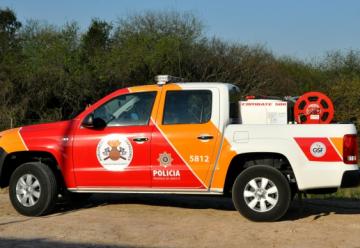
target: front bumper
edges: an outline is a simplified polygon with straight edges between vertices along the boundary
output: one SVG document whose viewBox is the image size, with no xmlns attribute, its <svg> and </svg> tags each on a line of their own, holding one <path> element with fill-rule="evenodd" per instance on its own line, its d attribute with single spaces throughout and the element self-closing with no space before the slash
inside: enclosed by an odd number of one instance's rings
<svg viewBox="0 0 360 248">
<path fill-rule="evenodd" d="M 356 187 L 360 185 L 360 170 L 351 170 L 349 171 L 345 171 L 343 174 L 340 188 L 347 188 Z"/>
</svg>

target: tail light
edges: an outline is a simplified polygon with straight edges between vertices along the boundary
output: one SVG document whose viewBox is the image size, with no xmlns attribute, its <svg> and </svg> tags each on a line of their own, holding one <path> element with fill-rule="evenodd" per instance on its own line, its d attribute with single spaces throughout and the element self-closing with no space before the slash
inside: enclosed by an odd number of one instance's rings
<svg viewBox="0 0 360 248">
<path fill-rule="evenodd" d="M 358 162 L 358 149 L 357 136 L 355 135 L 344 135 L 343 144 L 343 160 L 345 164 L 357 164 Z"/>
</svg>

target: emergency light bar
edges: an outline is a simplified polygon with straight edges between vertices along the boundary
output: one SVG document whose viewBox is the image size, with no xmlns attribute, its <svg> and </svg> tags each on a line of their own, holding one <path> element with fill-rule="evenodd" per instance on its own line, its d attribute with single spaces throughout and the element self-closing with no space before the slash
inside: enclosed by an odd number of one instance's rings
<svg viewBox="0 0 360 248">
<path fill-rule="evenodd" d="M 155 76 L 155 81 L 156 81 L 158 85 L 163 85 L 170 82 L 179 82 L 184 81 L 184 78 L 177 77 L 169 75 L 159 75 Z"/>
</svg>

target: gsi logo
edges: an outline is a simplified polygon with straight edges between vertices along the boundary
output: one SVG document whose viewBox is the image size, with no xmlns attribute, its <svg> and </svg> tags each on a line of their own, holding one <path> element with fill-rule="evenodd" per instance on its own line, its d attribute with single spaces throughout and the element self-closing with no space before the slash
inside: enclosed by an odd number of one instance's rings
<svg viewBox="0 0 360 248">
<path fill-rule="evenodd" d="M 311 145 L 310 150 L 311 154 L 315 157 L 319 158 L 324 156 L 326 153 L 326 146 L 321 142 L 315 142 Z"/>
</svg>

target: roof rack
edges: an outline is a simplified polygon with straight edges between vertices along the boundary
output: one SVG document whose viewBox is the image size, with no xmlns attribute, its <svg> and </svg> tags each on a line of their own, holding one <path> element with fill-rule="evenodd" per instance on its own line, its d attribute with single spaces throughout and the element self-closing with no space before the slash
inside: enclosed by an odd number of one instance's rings
<svg viewBox="0 0 360 248">
<path fill-rule="evenodd" d="M 184 78 L 172 76 L 170 75 L 159 75 L 155 76 L 155 81 L 156 81 L 158 85 L 162 85 L 172 82 L 179 82 L 184 81 Z"/>
</svg>

